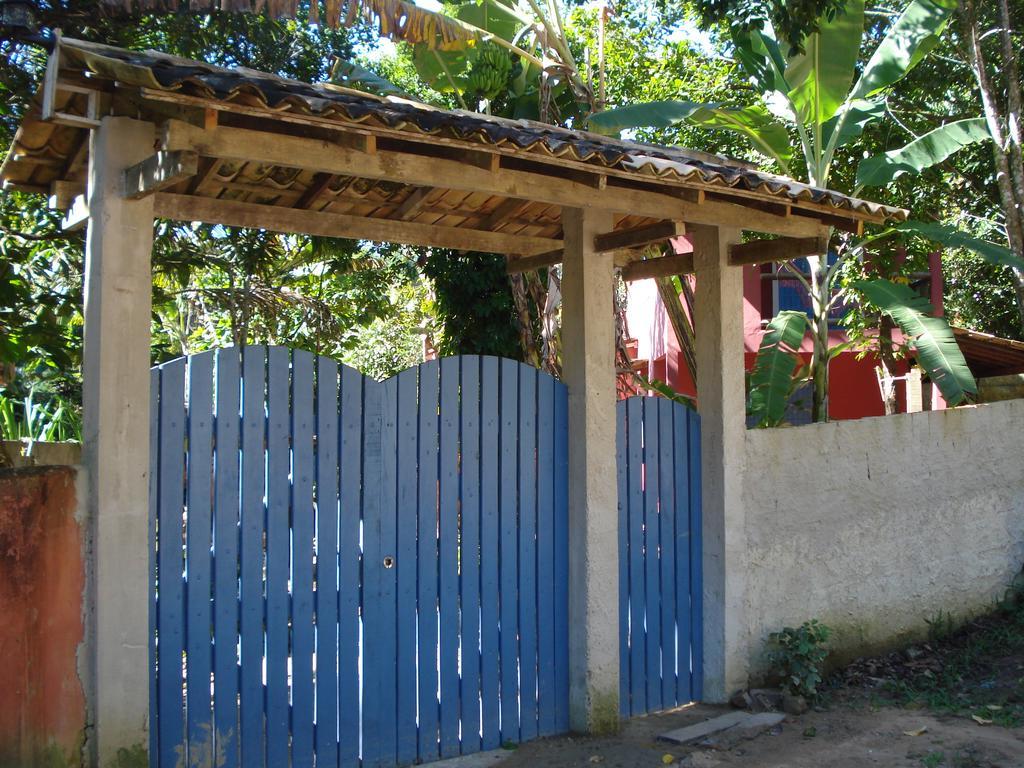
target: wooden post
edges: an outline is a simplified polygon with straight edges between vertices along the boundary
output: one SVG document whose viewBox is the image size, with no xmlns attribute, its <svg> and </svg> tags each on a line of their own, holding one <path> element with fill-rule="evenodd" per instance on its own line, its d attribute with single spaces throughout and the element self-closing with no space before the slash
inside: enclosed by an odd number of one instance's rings
<svg viewBox="0 0 1024 768">
<path fill-rule="evenodd" d="M 122 196 L 122 171 L 153 154 L 155 126 L 123 117 L 105 117 L 91 136 L 87 195 L 89 215 L 85 255 L 83 385 L 83 461 L 87 474 L 87 504 L 91 551 L 87 621 L 90 719 L 94 729 L 90 745 L 92 765 L 115 765 L 120 749 L 137 756 L 148 750 L 149 690 L 149 554 L 148 517 L 151 283 L 151 253 L 153 237 L 153 197 L 130 201 Z"/>
<path fill-rule="evenodd" d="M 696 276 L 695 316 L 698 408 L 701 418 L 701 435 L 703 550 L 704 700 L 724 703 L 732 692 L 745 685 L 747 676 L 747 649 L 744 644 L 746 629 L 744 618 L 746 548 L 742 482 L 745 450 L 745 406 L 742 267 L 729 265 L 729 246 L 740 241 L 740 230 L 697 226 L 692 233 Z"/>
<path fill-rule="evenodd" d="M 595 252 L 594 235 L 611 230 L 611 215 L 588 210 L 566 208 L 562 210 L 565 251 L 562 277 L 564 373 L 569 399 L 569 587 L 570 727 L 577 732 L 606 733 L 618 730 L 619 714 L 618 516 L 617 512 L 615 379 L 614 358 L 615 332 L 613 304 L 613 252 Z"/>
</svg>

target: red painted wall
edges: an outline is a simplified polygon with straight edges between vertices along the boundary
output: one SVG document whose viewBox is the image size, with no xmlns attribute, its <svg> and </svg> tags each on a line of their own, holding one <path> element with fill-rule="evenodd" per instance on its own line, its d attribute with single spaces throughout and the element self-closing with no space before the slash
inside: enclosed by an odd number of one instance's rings
<svg viewBox="0 0 1024 768">
<path fill-rule="evenodd" d="M 0 677 L 0 768 L 81 766 L 86 704 L 77 668 L 77 651 L 83 638 L 82 601 L 85 578 L 82 551 L 82 531 L 75 517 L 77 506 L 74 467 L 47 467 L 0 471 Z"/>
</svg>

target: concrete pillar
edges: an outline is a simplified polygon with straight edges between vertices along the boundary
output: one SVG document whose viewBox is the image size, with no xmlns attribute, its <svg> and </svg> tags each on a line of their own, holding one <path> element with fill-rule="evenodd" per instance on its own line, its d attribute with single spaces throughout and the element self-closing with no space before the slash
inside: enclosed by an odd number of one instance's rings
<svg viewBox="0 0 1024 768">
<path fill-rule="evenodd" d="M 746 685 L 748 666 L 744 614 L 746 561 L 745 514 L 742 502 L 742 483 L 745 455 L 745 405 L 742 268 L 728 266 L 728 245 L 741 239 L 739 230 L 696 226 L 692 230 L 696 274 L 695 319 L 698 409 L 701 417 L 702 461 L 704 701 L 723 702 L 736 690 Z"/>
<path fill-rule="evenodd" d="M 91 560 L 87 622 L 89 706 L 93 729 L 89 745 L 92 763 L 103 767 L 114 764 L 119 750 L 126 749 L 137 759 L 148 749 L 149 691 L 148 629 L 149 589 L 148 517 L 151 281 L 151 255 L 153 236 L 153 197 L 130 202 L 121 196 L 121 170 L 154 154 L 155 126 L 123 117 L 106 117 L 91 136 L 87 201 L 90 214 L 86 242 L 84 293 L 83 414 L 83 461 L 87 474 Z"/>
<path fill-rule="evenodd" d="M 613 229 L 612 215 L 589 210 L 563 209 L 564 257 L 562 280 L 562 315 L 563 369 L 569 397 L 569 614 L 570 726 L 574 732 L 613 733 L 619 726 L 619 691 L 618 538 L 614 345 L 613 254 L 593 252 L 593 236 Z"/>
</svg>

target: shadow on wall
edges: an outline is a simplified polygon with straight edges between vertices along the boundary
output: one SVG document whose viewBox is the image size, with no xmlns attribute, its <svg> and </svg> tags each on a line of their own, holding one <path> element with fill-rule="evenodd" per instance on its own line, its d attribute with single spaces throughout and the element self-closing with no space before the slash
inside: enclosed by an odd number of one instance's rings
<svg viewBox="0 0 1024 768">
<path fill-rule="evenodd" d="M 83 637 L 82 598 L 85 579 L 82 551 L 83 532 L 76 518 L 76 469 L 72 467 L 41 467 L 0 470 L 0 671 L 0 768 L 39 766 L 49 768 L 81 766 L 86 714 L 85 696 L 77 668 L 77 651 Z"/>
</svg>

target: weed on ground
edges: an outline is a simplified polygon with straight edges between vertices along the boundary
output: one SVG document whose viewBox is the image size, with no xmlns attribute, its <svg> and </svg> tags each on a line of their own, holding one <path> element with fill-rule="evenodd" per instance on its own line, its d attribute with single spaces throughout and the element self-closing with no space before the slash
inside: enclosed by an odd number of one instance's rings
<svg viewBox="0 0 1024 768">
<path fill-rule="evenodd" d="M 941 614 L 931 621 L 928 642 L 875 658 L 859 660 L 829 679 L 827 699 L 842 698 L 844 703 L 875 708 L 888 705 L 911 709 L 926 709 L 939 713 L 971 718 L 980 725 L 992 723 L 1008 727 L 1024 726 L 1024 601 L 1016 594 L 993 613 L 958 626 L 949 614 Z M 944 756 L 933 765 L 959 765 L 964 761 L 950 762 L 955 756 Z M 921 758 L 936 761 L 938 757 Z"/>
</svg>

